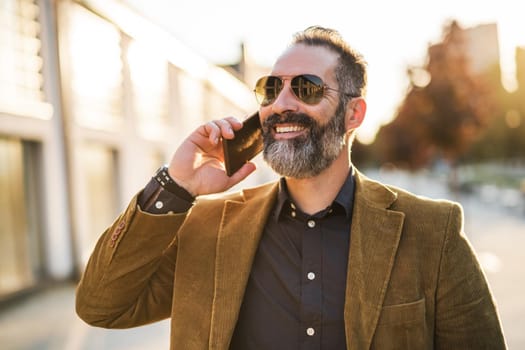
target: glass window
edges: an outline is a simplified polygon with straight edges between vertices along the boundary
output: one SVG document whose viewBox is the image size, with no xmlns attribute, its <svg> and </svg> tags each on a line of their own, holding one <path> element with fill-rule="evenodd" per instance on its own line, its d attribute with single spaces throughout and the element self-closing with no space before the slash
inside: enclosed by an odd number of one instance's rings
<svg viewBox="0 0 525 350">
<path fill-rule="evenodd" d="M 73 4 L 69 6 L 60 7 L 61 20 L 60 33 L 65 54 L 61 56 L 64 66 L 67 67 L 64 71 L 69 110 L 79 124 L 95 128 L 117 128 L 122 117 L 122 69 L 120 39 L 120 32 L 116 27 L 81 6 Z"/>
<path fill-rule="evenodd" d="M 168 111 L 168 62 L 158 53 L 153 49 L 143 44 L 136 41 L 131 41 L 127 53 L 127 58 L 132 86 L 132 99 L 134 106 L 134 111 L 137 118 L 141 124 L 148 124 L 154 122 L 166 122 Z"/>
<path fill-rule="evenodd" d="M 39 174 L 39 145 L 35 143 L 25 142 L 18 139 L 0 137 L 0 288 L 0 297 L 31 286 L 35 283 L 41 270 L 40 237 L 39 227 L 43 227 L 40 221 L 38 187 L 36 174 Z"/>
<path fill-rule="evenodd" d="M 51 112 L 50 105 L 46 104 L 42 88 L 43 80 L 41 71 L 43 62 L 40 56 L 41 43 L 38 36 L 40 32 L 40 26 L 37 20 L 39 10 L 32 0 L 1 0 L 0 6 L 0 111 L 15 114 L 45 118 L 50 118 Z"/>
<path fill-rule="evenodd" d="M 85 179 L 86 201 L 86 209 L 87 220 L 83 221 L 90 226 L 85 228 L 90 235 L 88 245 L 82 249 L 92 250 L 96 241 L 104 230 L 113 222 L 119 211 L 118 198 L 117 173 L 117 154 L 113 149 L 106 146 L 94 143 L 87 143 L 82 146 L 80 156 L 82 166 L 81 170 Z"/>
</svg>

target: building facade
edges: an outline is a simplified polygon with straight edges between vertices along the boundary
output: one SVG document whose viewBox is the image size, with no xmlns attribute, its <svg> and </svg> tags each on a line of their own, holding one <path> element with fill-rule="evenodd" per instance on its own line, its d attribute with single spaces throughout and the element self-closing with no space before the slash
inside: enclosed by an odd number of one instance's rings
<svg viewBox="0 0 525 350">
<path fill-rule="evenodd" d="M 241 118 L 256 108 L 251 89 L 228 72 L 206 61 L 171 36 L 115 0 L 95 1 L 55 0 L 1 0 L 0 6 L 0 185 L 0 303 L 20 293 L 52 281 L 74 278 L 83 268 L 98 237 L 124 207 L 134 193 L 142 188 L 159 165 L 166 163 L 183 136 L 205 121 L 231 114 Z"/>
</svg>

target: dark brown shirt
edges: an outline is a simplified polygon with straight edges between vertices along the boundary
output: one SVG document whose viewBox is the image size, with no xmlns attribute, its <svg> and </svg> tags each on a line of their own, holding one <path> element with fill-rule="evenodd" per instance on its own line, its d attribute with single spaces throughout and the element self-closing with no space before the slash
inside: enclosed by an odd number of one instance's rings
<svg viewBox="0 0 525 350">
<path fill-rule="evenodd" d="M 344 302 L 354 188 L 353 177 L 350 175 L 331 206 L 320 212 L 310 216 L 301 212 L 289 197 L 285 181 L 281 180 L 278 198 L 272 217 L 268 220 L 256 254 L 231 346 L 234 350 L 263 349 L 346 349 L 344 321 Z"/>
</svg>

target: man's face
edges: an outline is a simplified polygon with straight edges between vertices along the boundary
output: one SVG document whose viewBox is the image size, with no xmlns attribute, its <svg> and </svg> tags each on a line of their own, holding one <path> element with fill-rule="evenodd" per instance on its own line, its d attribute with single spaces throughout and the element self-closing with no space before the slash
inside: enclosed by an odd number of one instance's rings
<svg viewBox="0 0 525 350">
<path fill-rule="evenodd" d="M 290 89 L 290 79 L 286 78 L 302 74 L 313 74 L 319 76 L 329 86 L 338 89 L 334 74 L 334 69 L 337 63 L 337 56 L 327 49 L 302 45 L 296 45 L 287 50 L 277 61 L 271 74 L 275 76 L 285 77 L 285 85 L 273 103 L 260 109 L 261 120 L 263 125 L 264 145 L 264 160 L 280 175 L 296 178 L 307 178 L 316 176 L 331 165 L 340 154 L 345 144 L 345 106 L 341 103 L 337 91 L 327 90 L 322 100 L 314 105 L 309 105 L 299 100 Z"/>
</svg>

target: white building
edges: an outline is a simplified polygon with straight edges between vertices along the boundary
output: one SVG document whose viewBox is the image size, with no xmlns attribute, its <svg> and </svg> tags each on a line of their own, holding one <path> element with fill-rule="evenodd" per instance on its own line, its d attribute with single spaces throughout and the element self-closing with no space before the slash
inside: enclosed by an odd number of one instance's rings
<svg viewBox="0 0 525 350">
<path fill-rule="evenodd" d="M 49 281 L 62 280 L 76 276 L 83 267 L 97 238 L 123 208 L 131 197 L 145 185 L 158 166 L 166 162 L 183 136 L 204 121 L 227 115 L 243 116 L 257 108 L 251 89 L 227 72 L 207 62 L 178 41 L 125 7 L 117 0 L 91 1 L 59 0 L 1 0 L 0 6 L 0 139 L 0 301 Z"/>
<path fill-rule="evenodd" d="M 465 42 L 470 65 L 473 72 L 481 74 L 494 67 L 499 67 L 500 61 L 498 30 L 497 23 L 487 23 L 464 29 Z"/>
</svg>

